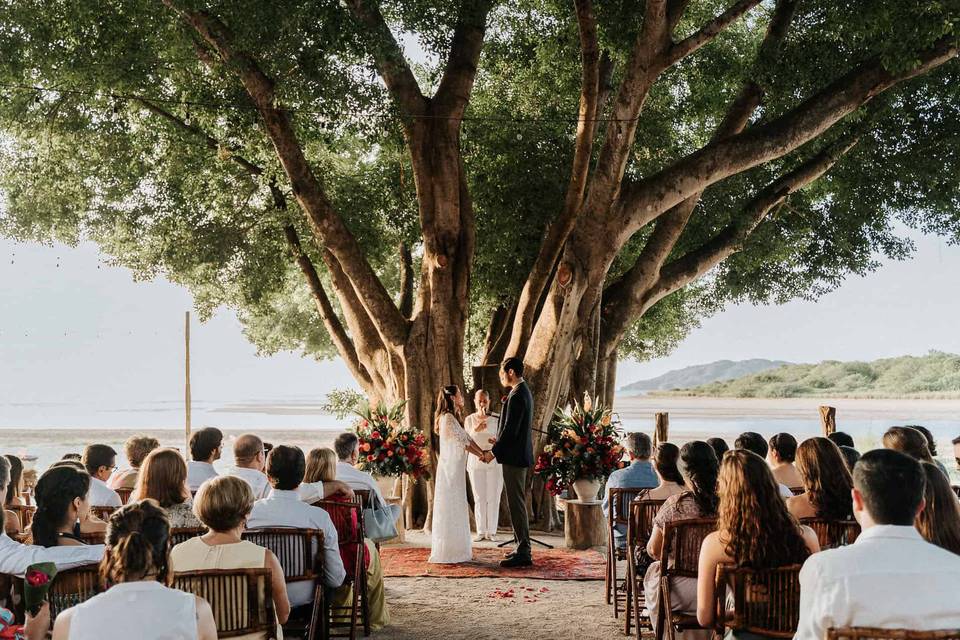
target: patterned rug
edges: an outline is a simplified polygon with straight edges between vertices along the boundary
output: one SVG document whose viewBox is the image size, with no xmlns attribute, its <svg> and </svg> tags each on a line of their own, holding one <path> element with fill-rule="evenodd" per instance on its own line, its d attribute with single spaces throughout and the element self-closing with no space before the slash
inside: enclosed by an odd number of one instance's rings
<svg viewBox="0 0 960 640">
<path fill-rule="evenodd" d="M 473 562 L 451 565 L 431 564 L 427 562 L 430 552 L 429 548 L 396 547 L 384 546 L 381 550 L 381 558 L 385 577 L 418 577 L 473 578 L 483 577 L 539 579 L 546 580 L 604 580 L 605 563 L 603 555 L 593 550 L 581 551 L 566 549 L 534 550 L 534 567 L 503 569 L 498 566 L 506 551 L 500 549 L 478 548 L 473 549 Z"/>
</svg>

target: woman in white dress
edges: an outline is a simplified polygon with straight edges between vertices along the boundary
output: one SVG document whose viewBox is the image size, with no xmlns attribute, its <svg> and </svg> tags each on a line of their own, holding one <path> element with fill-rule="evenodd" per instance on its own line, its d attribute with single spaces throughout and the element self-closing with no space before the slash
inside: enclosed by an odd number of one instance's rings
<svg viewBox="0 0 960 640">
<path fill-rule="evenodd" d="M 468 458 L 467 466 L 474 498 L 477 533 L 476 541 L 488 540 L 493 541 L 497 533 L 500 502 L 503 485 L 502 467 L 496 462 L 486 463 L 479 459 Z M 475 395 L 476 412 L 465 418 L 465 430 L 480 448 L 488 448 L 489 439 L 496 436 L 497 423 L 495 418 L 487 413 L 490 402 L 487 392 L 479 389 Z"/>
<path fill-rule="evenodd" d="M 440 436 L 439 456 L 436 473 L 431 544 L 431 554 L 428 561 L 432 563 L 456 563 L 469 562 L 472 558 L 472 546 L 470 533 L 468 505 L 466 491 L 466 462 L 468 453 L 483 458 L 483 451 L 463 429 L 457 418 L 461 414 L 464 404 L 462 394 L 457 386 L 451 385 L 442 388 L 438 395 L 435 419 L 435 430 Z"/>
</svg>

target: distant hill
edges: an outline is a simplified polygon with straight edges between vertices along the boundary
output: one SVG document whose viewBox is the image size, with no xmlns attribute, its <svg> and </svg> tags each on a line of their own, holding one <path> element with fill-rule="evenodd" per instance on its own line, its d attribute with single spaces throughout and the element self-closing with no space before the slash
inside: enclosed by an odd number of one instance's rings
<svg viewBox="0 0 960 640">
<path fill-rule="evenodd" d="M 818 364 L 792 364 L 775 369 L 731 379 L 662 392 L 669 395 L 761 398 L 824 397 L 874 398 L 960 398 L 960 355 L 932 351 L 926 356 L 906 356 L 866 362 L 825 361 Z"/>
<path fill-rule="evenodd" d="M 791 363 L 761 359 L 751 359 L 740 361 L 722 360 L 706 364 L 687 367 L 669 372 L 650 379 L 637 381 L 621 388 L 618 392 L 625 394 L 664 390 L 685 389 L 719 381 L 729 380 L 781 367 Z"/>
</svg>

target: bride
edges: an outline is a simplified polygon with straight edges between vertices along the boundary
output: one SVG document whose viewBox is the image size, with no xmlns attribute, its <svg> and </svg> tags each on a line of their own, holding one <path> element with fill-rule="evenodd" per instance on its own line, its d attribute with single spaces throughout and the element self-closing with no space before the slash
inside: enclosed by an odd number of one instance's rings
<svg viewBox="0 0 960 640">
<path fill-rule="evenodd" d="M 468 453 L 483 459 L 483 451 L 464 430 L 458 420 L 464 406 L 463 397 L 457 385 L 444 386 L 438 395 L 435 419 L 435 430 L 440 436 L 439 456 L 436 474 L 433 515 L 430 563 L 456 563 L 467 562 L 472 559 L 471 537 L 466 488 L 466 462 Z"/>
</svg>

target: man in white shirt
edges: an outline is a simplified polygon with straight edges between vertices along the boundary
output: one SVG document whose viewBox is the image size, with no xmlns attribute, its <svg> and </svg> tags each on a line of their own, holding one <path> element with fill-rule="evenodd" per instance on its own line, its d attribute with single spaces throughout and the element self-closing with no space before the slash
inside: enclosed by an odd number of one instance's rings
<svg viewBox="0 0 960 640">
<path fill-rule="evenodd" d="M 916 516 L 924 507 L 924 472 L 916 460 L 897 451 L 881 449 L 865 453 L 854 467 L 853 511 L 863 531 L 854 544 L 814 554 L 807 559 L 800 573 L 801 596 L 799 626 L 794 640 L 822 640 L 829 628 L 858 626 L 919 631 L 960 628 L 960 556 L 924 541 L 914 526 Z"/>
<path fill-rule="evenodd" d="M 0 527 L 0 574 L 22 576 L 30 565 L 43 562 L 54 562 L 61 571 L 79 566 L 97 563 L 102 559 L 104 552 L 104 545 L 44 547 L 21 544 L 13 540 Z M 0 494 L 5 496 L 10 476 L 10 464 L 5 456 L 0 456 Z"/>
<path fill-rule="evenodd" d="M 391 510 L 395 522 L 401 514 L 401 507 L 397 505 L 388 505 L 382 494 L 379 485 L 372 475 L 355 468 L 359 458 L 359 440 L 355 433 L 346 432 L 339 435 L 334 442 L 334 448 L 339 460 L 337 464 L 336 474 L 337 480 L 345 482 L 353 489 L 369 490 L 374 497 L 378 506 L 382 508 L 387 508 Z"/>
<path fill-rule="evenodd" d="M 91 506 L 104 507 L 122 507 L 122 502 L 117 492 L 110 488 L 106 482 L 116 469 L 116 451 L 107 445 L 101 444 L 93 444 L 86 447 L 82 455 L 81 461 L 91 477 L 89 493 L 89 501 Z"/>
<path fill-rule="evenodd" d="M 327 587 L 336 588 L 342 584 L 346 575 L 340 554 L 337 531 L 329 515 L 323 509 L 309 505 L 300 500 L 297 490 L 303 479 L 305 471 L 305 460 L 303 452 L 299 448 L 280 445 L 271 450 L 267 464 L 267 471 L 272 489 L 267 497 L 256 502 L 247 521 L 247 529 L 275 527 L 286 527 L 321 530 L 324 535 L 324 583 Z M 292 607 L 310 605 L 313 601 L 313 586 L 308 581 L 288 584 L 288 596 Z"/>
<path fill-rule="evenodd" d="M 190 454 L 191 460 L 187 461 L 188 473 L 188 485 L 191 492 L 196 492 L 202 483 L 218 475 L 212 463 L 221 458 L 223 434 L 219 429 L 212 427 L 204 427 L 192 433 L 189 443 Z"/>
<path fill-rule="evenodd" d="M 735 441 L 734 448 L 753 452 L 766 461 L 768 453 L 769 448 L 767 442 L 761 434 L 754 432 L 743 432 Z M 793 493 L 789 487 L 777 481 L 779 494 L 782 498 L 787 499 L 793 497 Z"/>
</svg>

